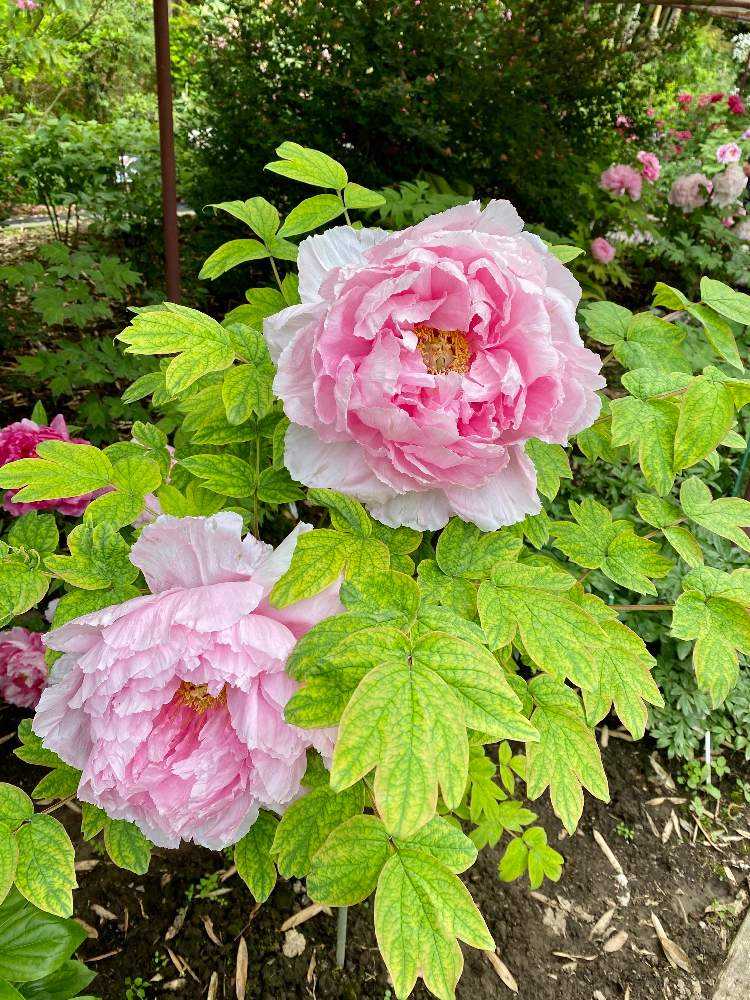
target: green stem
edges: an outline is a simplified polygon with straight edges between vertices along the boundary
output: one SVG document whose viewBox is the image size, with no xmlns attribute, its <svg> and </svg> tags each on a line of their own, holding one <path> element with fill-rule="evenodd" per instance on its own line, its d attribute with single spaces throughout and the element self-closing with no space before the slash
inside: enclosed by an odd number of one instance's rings
<svg viewBox="0 0 750 1000">
<path fill-rule="evenodd" d="M 283 294 L 282 280 L 278 269 L 273 256 L 270 259 L 271 266 L 277 283 L 279 288 Z"/>
<path fill-rule="evenodd" d="M 256 538 L 259 538 L 259 515 L 258 492 L 258 482 L 260 474 L 260 438 L 256 435 L 255 450 L 255 480 L 253 496 L 253 533 Z"/>
<path fill-rule="evenodd" d="M 750 437 L 749 435 L 747 445 L 740 464 L 732 491 L 732 496 L 737 497 L 742 496 L 750 462 Z"/>
</svg>

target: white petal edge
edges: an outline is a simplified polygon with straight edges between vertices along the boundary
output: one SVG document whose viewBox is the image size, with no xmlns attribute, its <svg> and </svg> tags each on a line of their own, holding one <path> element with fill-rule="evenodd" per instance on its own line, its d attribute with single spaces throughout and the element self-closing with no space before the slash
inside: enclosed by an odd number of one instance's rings
<svg viewBox="0 0 750 1000">
<path fill-rule="evenodd" d="M 300 243 L 298 258 L 299 284 L 299 292 L 302 303 L 307 304 L 319 301 L 319 287 L 332 269 L 357 263 L 365 252 L 391 235 L 387 231 L 377 228 L 356 230 L 349 226 L 334 227 L 319 235 L 308 237 Z"/>
</svg>

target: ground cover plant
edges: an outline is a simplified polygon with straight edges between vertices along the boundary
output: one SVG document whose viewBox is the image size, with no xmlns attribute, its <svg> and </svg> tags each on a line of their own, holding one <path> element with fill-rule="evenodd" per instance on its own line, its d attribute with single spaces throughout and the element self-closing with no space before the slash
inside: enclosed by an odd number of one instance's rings
<svg viewBox="0 0 750 1000">
<path fill-rule="evenodd" d="M 41 412 L 0 432 L 0 480 L 9 519 L 0 554 L 0 611 L 4 627 L 5 696 L 30 705 L 46 679 L 33 721 L 21 723 L 19 758 L 50 769 L 32 793 L 42 813 L 9 787 L 0 803 L 4 887 L 60 918 L 72 912 L 73 849 L 50 807 L 78 798 L 85 839 L 100 838 L 114 864 L 141 875 L 149 866 L 152 845 L 171 849 L 188 840 L 215 850 L 233 847 L 235 865 L 257 902 L 267 899 L 277 879 L 306 877 L 309 897 L 322 904 L 349 907 L 374 895 L 374 929 L 397 996 L 407 997 L 420 976 L 433 995 L 452 998 L 464 963 L 459 941 L 490 952 L 495 944 L 461 877 L 484 846 L 502 843 L 499 879 L 527 881 L 533 890 L 562 876 L 562 856 L 549 842 L 532 804 L 545 793 L 569 833 L 582 819 L 585 792 L 604 802 L 609 794 L 594 729 L 613 709 L 633 738 L 644 734 L 649 707 L 662 704 L 646 642 L 650 620 L 690 647 L 696 682 L 715 707 L 727 701 L 750 647 L 750 586 L 747 569 L 724 569 L 710 540 L 724 539 L 747 552 L 750 503 L 713 491 L 703 472 L 746 444 L 735 428 L 750 391 L 736 339 L 750 323 L 750 297 L 706 276 L 692 295 L 660 283 L 651 307 L 635 312 L 610 302 L 588 303 L 576 321 L 580 289 L 565 265 L 577 252 L 527 233 L 509 202 L 463 203 L 396 233 L 360 227 L 361 215 L 386 207 L 383 196 L 349 180 L 346 167 L 320 152 L 286 141 L 267 170 L 318 190 L 285 214 L 260 197 L 215 206 L 246 224 L 252 234 L 218 247 L 202 268 L 209 281 L 246 262 L 266 262 L 275 285 L 255 286 L 223 320 L 171 303 L 142 307 L 119 337 L 129 355 L 162 359 L 125 391 L 125 401 L 151 401 L 151 420 L 134 423 L 132 438 L 96 449 Z M 631 490 L 615 513 L 584 490 L 573 491 L 570 457 L 630 474 Z M 43 647 L 29 617 L 37 607 L 53 619 Z M 568 511 L 554 507 L 562 484 L 569 494 Z"/>
</svg>

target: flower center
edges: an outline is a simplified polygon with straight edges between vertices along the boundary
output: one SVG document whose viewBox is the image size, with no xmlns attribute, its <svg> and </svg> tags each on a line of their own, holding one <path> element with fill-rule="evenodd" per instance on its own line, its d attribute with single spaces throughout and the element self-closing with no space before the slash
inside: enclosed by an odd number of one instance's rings
<svg viewBox="0 0 750 1000">
<path fill-rule="evenodd" d="M 470 351 L 469 344 L 465 333 L 458 330 L 440 330 L 424 324 L 418 324 L 413 329 L 418 341 L 417 345 L 425 365 L 431 374 L 444 374 L 451 372 L 465 374 L 469 371 Z"/>
<path fill-rule="evenodd" d="M 210 695 L 207 684 L 196 685 L 183 680 L 177 692 L 177 698 L 180 703 L 193 710 L 198 714 L 203 714 L 210 709 L 227 704 L 226 686 L 217 695 Z"/>
</svg>

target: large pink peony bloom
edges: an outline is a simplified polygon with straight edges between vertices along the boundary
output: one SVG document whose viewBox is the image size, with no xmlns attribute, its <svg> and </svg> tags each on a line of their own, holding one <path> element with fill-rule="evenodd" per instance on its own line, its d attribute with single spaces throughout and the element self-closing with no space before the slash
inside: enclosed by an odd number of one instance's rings
<svg viewBox="0 0 750 1000">
<path fill-rule="evenodd" d="M 255 821 L 260 807 L 280 811 L 298 795 L 310 745 L 331 753 L 331 732 L 303 730 L 284 723 L 284 707 L 297 686 L 283 669 L 297 638 L 315 623 L 341 610 L 335 587 L 279 612 L 266 601 L 271 587 L 288 567 L 299 534 L 311 528 L 301 524 L 276 550 L 249 535 L 241 539 L 241 516 L 227 512 L 208 517 L 173 518 L 164 515 L 145 529 L 131 551 L 132 562 L 142 570 L 152 593 L 77 619 L 47 634 L 46 643 L 65 654 L 56 662 L 33 723 L 35 732 L 68 763 L 83 770 L 77 796 L 103 808 L 112 817 L 134 821 L 156 845 L 176 847 L 183 838 L 217 850 L 240 839 Z"/>
<path fill-rule="evenodd" d="M 647 151 L 638 151 L 636 158 L 642 165 L 642 174 L 645 179 L 652 183 L 659 179 L 661 171 L 661 166 L 659 158 L 654 154 Z"/>
<path fill-rule="evenodd" d="M 70 437 L 64 417 L 57 414 L 48 426 L 42 426 L 29 419 L 23 419 L 0 429 L 0 466 L 20 459 L 36 457 L 38 443 L 48 440 L 57 440 L 83 444 L 89 443 L 84 439 Z M 12 498 L 16 491 L 9 491 L 5 494 L 4 509 L 16 517 L 33 510 L 45 510 L 54 509 L 65 516 L 80 517 L 96 494 L 91 494 L 75 498 L 15 503 Z"/>
<path fill-rule="evenodd" d="M 524 442 L 533 437 L 560 443 L 593 422 L 599 412 L 600 358 L 583 346 L 574 317 L 581 288 L 538 238 L 522 231 L 522 222 L 509 202 L 492 201 L 483 212 L 479 202 L 453 208 L 400 233 L 338 227 L 302 242 L 299 255 L 301 304 L 286 309 L 265 321 L 265 334 L 278 369 L 274 386 L 292 423 L 287 433 L 285 461 L 293 477 L 310 486 L 331 487 L 367 502 L 374 516 L 388 525 L 437 530 L 455 514 L 489 531 L 539 511 L 534 467 L 524 453 Z"/>
<path fill-rule="evenodd" d="M 634 201 L 640 200 L 642 191 L 642 175 L 631 166 L 623 164 L 616 164 L 603 171 L 600 178 L 600 185 L 603 189 L 619 196 L 626 194 Z"/>
<path fill-rule="evenodd" d="M 719 207 L 725 207 L 732 204 L 738 200 L 748 185 L 748 178 L 740 163 L 730 163 L 724 170 L 714 176 L 712 202 Z"/>
<path fill-rule="evenodd" d="M 668 196 L 668 203 L 682 209 L 683 213 L 687 213 L 706 204 L 708 194 L 713 190 L 713 183 L 702 173 L 691 173 L 693 174 L 679 176 L 673 183 Z"/>
<path fill-rule="evenodd" d="M 0 698 L 10 704 L 22 708 L 35 708 L 48 678 L 44 647 L 41 634 L 21 627 L 15 627 L 9 630 L 0 632 Z"/>
</svg>

